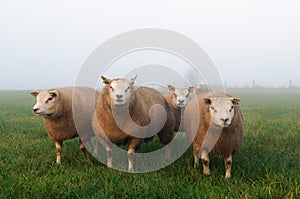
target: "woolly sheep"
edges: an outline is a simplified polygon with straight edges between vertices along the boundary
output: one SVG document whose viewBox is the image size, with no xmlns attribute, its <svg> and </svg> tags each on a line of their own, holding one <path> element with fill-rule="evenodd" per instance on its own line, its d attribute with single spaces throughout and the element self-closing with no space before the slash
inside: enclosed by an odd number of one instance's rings
<svg viewBox="0 0 300 199">
<path fill-rule="evenodd" d="M 94 112 L 96 100 L 100 93 L 90 88 L 80 87 L 66 87 L 64 88 L 57 88 L 51 89 L 47 91 L 35 92 L 31 92 L 31 95 L 35 96 L 37 101 L 33 108 L 34 115 L 38 115 L 43 117 L 45 125 L 49 139 L 55 143 L 56 149 L 57 158 L 56 160 L 57 164 L 61 164 L 61 159 L 62 145 L 64 140 L 75 138 L 73 137 L 78 137 L 78 132 L 83 133 L 81 137 L 83 140 L 79 139 L 80 143 L 80 148 L 82 152 L 85 152 L 85 147 L 83 143 L 89 141 L 93 134 L 91 123 L 92 117 Z M 74 119 L 77 123 L 75 125 Z M 74 106 L 72 110 L 72 105 Z"/>
<path fill-rule="evenodd" d="M 210 92 L 209 87 L 208 85 L 204 84 L 197 84 L 195 87 L 194 91 L 196 95 L 203 93 L 207 93 Z"/>
<path fill-rule="evenodd" d="M 225 178 L 227 179 L 231 178 L 232 155 L 240 150 L 243 137 L 243 115 L 239 105 L 240 99 L 235 98 L 227 94 L 221 93 L 208 93 L 204 94 L 200 94 L 187 105 L 184 115 L 184 119 L 187 136 L 192 142 L 194 157 L 194 166 L 199 167 L 199 157 L 200 155 L 203 163 L 203 173 L 206 175 L 210 175 L 208 154 L 211 150 L 214 155 L 221 157 L 225 157 Z M 192 141 L 192 135 L 195 135 L 194 139 Z"/>
<path fill-rule="evenodd" d="M 169 92 L 164 95 L 164 96 L 168 103 L 173 113 L 175 121 L 175 126 L 174 131 L 182 131 L 184 130 L 183 119 L 182 120 L 183 116 L 184 110 L 187 104 L 190 100 L 192 96 L 191 96 L 194 89 L 194 87 L 192 86 L 188 88 L 176 88 L 173 86 L 168 84 Z"/>
<path fill-rule="evenodd" d="M 95 135 L 100 144 L 101 144 L 105 147 L 107 155 L 107 166 L 112 168 L 112 144 L 128 144 L 127 159 L 128 157 L 128 171 L 134 171 L 133 153 L 139 152 L 142 144 L 145 141 L 151 140 L 156 133 L 159 137 L 161 143 L 166 144 L 170 143 L 173 138 L 174 121 L 173 116 L 167 102 L 159 92 L 151 88 L 143 87 L 135 87 L 133 86 L 136 76 L 130 80 L 120 78 L 111 80 L 101 75 L 102 80 L 105 85 L 99 97 L 93 121 L 93 127 Z M 164 108 L 165 118 L 163 118 L 161 113 L 157 110 L 153 110 L 153 106 L 159 104 Z"/>
</svg>

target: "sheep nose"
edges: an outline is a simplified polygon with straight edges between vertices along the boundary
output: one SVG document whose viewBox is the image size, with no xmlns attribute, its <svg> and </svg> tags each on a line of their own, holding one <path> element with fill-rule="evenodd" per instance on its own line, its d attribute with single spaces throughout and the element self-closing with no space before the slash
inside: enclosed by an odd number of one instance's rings
<svg viewBox="0 0 300 199">
<path fill-rule="evenodd" d="M 122 95 L 116 95 L 117 98 L 120 99 L 124 96 Z"/>
<path fill-rule="evenodd" d="M 184 100 L 178 100 L 179 104 L 183 104 L 184 102 Z"/>
<path fill-rule="evenodd" d="M 221 121 L 224 122 L 225 125 L 227 123 L 229 119 L 227 118 L 222 118 Z"/>
<path fill-rule="evenodd" d="M 40 108 L 33 108 L 33 112 L 36 113 L 39 109 Z"/>
</svg>

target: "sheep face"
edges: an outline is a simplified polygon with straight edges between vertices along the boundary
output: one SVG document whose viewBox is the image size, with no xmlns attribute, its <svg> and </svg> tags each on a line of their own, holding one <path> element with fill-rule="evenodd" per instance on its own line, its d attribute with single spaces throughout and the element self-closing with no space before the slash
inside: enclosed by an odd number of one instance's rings
<svg viewBox="0 0 300 199">
<path fill-rule="evenodd" d="M 184 108 L 187 104 L 190 99 L 190 93 L 193 92 L 194 87 L 184 88 L 176 88 L 170 85 L 168 85 L 169 90 L 173 93 L 173 103 L 175 107 Z"/>
<path fill-rule="evenodd" d="M 54 90 L 52 91 L 44 91 L 39 93 L 37 92 L 32 92 L 31 94 L 36 97 L 37 102 L 36 103 L 33 108 L 33 110 L 34 114 L 44 116 L 50 116 L 56 113 L 56 103 L 59 98 L 58 91 Z"/>
<path fill-rule="evenodd" d="M 209 105 L 209 109 L 211 117 L 211 122 L 218 126 L 222 127 L 223 128 L 228 127 L 231 123 L 232 120 L 234 116 L 234 106 L 240 103 L 240 99 L 234 98 L 206 98 L 204 100 L 207 105 Z"/>
<path fill-rule="evenodd" d="M 127 105 L 133 92 L 133 85 L 136 78 L 136 76 L 130 80 L 125 79 L 121 78 L 112 80 L 110 80 L 102 76 L 103 82 L 108 85 L 109 85 L 109 93 L 112 105 L 122 106 L 123 105 Z"/>
</svg>

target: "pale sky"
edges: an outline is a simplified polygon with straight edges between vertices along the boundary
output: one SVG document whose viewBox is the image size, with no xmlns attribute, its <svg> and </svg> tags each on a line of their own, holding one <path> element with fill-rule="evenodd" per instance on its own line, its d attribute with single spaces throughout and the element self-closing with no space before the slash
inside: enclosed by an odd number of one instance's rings
<svg viewBox="0 0 300 199">
<path fill-rule="evenodd" d="M 196 42 L 204 49 L 215 65 L 222 79 L 230 86 L 251 86 L 253 80 L 263 86 L 288 86 L 289 80 L 293 80 L 293 84 L 300 86 L 300 1 L 294 0 L 241 0 L 213 1 L 135 0 L 81 1 L 67 0 L 61 1 L 55 0 L 33 1 L 1 0 L 0 8 L 0 90 L 17 89 L 35 90 L 74 85 L 77 76 L 82 65 L 93 50 L 110 38 L 124 32 L 142 28 L 159 28 L 171 30 L 185 35 Z"/>
</svg>

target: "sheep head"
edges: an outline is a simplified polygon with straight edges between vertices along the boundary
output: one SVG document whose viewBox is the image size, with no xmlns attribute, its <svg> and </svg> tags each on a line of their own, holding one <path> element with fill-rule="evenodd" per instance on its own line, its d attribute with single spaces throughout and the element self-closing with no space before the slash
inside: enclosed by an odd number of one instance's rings
<svg viewBox="0 0 300 199">
<path fill-rule="evenodd" d="M 129 80 L 122 78 L 115 79 L 111 80 L 103 76 L 101 76 L 103 83 L 107 85 L 109 89 L 109 94 L 111 99 L 112 105 L 117 105 L 119 106 L 128 104 L 134 89 L 133 88 L 134 82 L 137 77 L 138 76 L 136 76 Z"/>
<path fill-rule="evenodd" d="M 236 98 L 205 98 L 204 100 L 205 104 L 209 105 L 209 109 L 211 117 L 211 122 L 218 126 L 223 127 L 221 128 L 228 127 L 231 123 L 231 122 L 234 117 L 234 109 L 236 105 L 240 104 L 240 99 Z"/>
<path fill-rule="evenodd" d="M 56 113 L 57 112 L 56 107 L 57 100 L 59 99 L 59 92 L 56 90 L 51 90 L 51 91 L 33 92 L 31 92 L 31 95 L 35 96 L 37 101 L 33 108 L 33 110 L 34 114 L 44 116 L 50 116 Z"/>
<path fill-rule="evenodd" d="M 190 93 L 192 93 L 194 89 L 194 87 L 184 88 L 175 88 L 174 86 L 170 85 L 168 85 L 169 90 L 173 93 L 173 103 L 175 107 L 184 108 L 187 104 L 190 99 Z"/>
</svg>

